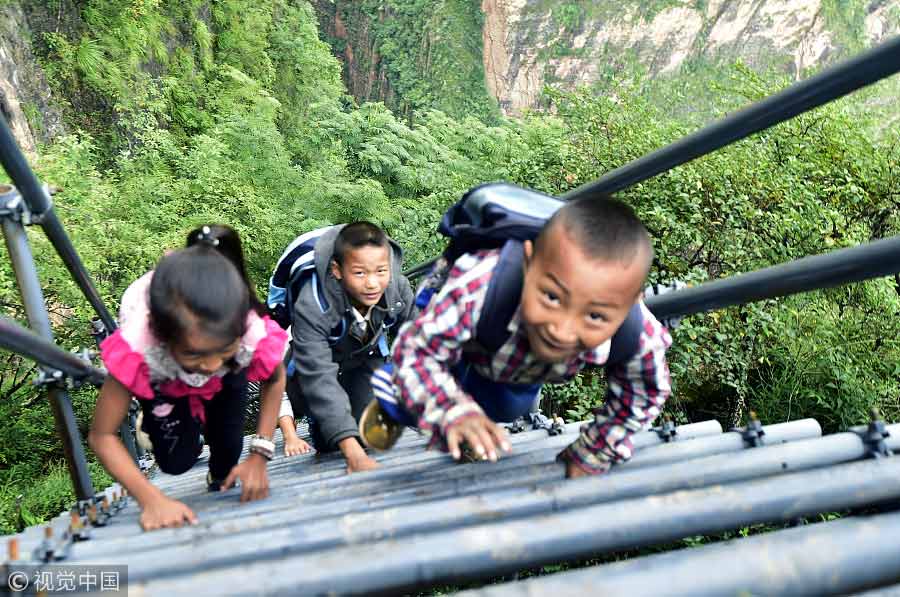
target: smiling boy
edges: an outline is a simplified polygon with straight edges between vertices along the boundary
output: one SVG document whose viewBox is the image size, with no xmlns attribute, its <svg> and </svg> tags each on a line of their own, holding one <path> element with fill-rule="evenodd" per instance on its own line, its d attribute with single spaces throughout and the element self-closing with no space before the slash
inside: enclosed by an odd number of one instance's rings
<svg viewBox="0 0 900 597">
<path fill-rule="evenodd" d="M 495 351 L 484 350 L 475 334 L 481 319 L 495 314 L 482 312 L 502 252 L 496 249 L 464 254 L 454 262 L 444 285 L 419 316 L 401 330 L 393 350 L 393 375 L 379 372 L 373 380 L 378 398 L 363 415 L 362 428 L 378 428 L 371 421 L 385 421 L 392 430 L 388 445 L 398 434 L 398 424 L 413 424 L 432 433 L 432 443 L 459 457 L 464 443 L 479 457 L 496 461 L 500 452 L 511 449 L 504 430 L 494 421 L 509 421 L 531 410 L 542 384 L 567 382 L 586 366 L 606 366 L 609 390 L 593 421 L 583 427 L 579 438 L 558 455 L 569 477 L 606 472 L 612 464 L 631 457 L 631 435 L 653 423 L 670 393 L 670 379 L 664 353 L 672 341 L 667 331 L 639 300 L 654 252 L 644 226 L 628 206 L 609 197 L 568 202 L 553 215 L 534 241 L 521 243 L 523 271 L 518 307 L 508 324 L 509 338 Z M 631 312 L 635 313 L 637 341 L 627 358 L 611 362 L 612 339 Z"/>
<path fill-rule="evenodd" d="M 357 419 L 373 397 L 370 378 L 374 370 L 383 365 L 388 355 L 387 334 L 409 318 L 414 308 L 412 291 L 408 281 L 401 274 L 402 250 L 377 226 L 367 221 L 327 229 L 315 243 L 315 283 L 304 284 L 293 306 L 291 319 L 293 375 L 288 379 L 287 390 L 294 412 L 308 414 L 313 420 L 313 439 L 316 449 L 325 452 L 339 449 L 346 458 L 348 473 L 376 468 L 377 462 L 366 454 L 358 439 Z"/>
</svg>

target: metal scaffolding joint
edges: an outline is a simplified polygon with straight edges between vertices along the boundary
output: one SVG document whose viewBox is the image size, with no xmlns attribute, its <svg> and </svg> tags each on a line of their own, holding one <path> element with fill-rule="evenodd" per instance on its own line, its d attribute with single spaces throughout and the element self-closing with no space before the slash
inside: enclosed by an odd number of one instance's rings
<svg viewBox="0 0 900 597">
<path fill-rule="evenodd" d="M 886 439 L 890 437 L 890 434 L 885 423 L 874 409 L 871 413 L 871 419 L 865 429 L 860 431 L 855 431 L 862 439 L 865 447 L 867 456 L 873 458 L 884 458 L 892 456 L 893 452 L 887 444 Z"/>
<path fill-rule="evenodd" d="M 677 429 L 671 418 L 666 416 L 661 426 L 652 429 L 663 443 L 671 443 L 677 439 Z"/>
<path fill-rule="evenodd" d="M 9 218 L 24 225 L 40 224 L 48 210 L 52 208 L 52 203 L 49 203 L 47 210 L 41 213 L 36 213 L 32 212 L 28 204 L 24 199 L 16 187 L 8 184 L 0 184 L 0 218 Z"/>
<path fill-rule="evenodd" d="M 765 431 L 755 412 L 751 412 L 749 421 L 743 429 L 735 430 L 740 432 L 741 436 L 747 447 L 752 448 L 760 447 L 764 445 L 764 441 Z"/>
<path fill-rule="evenodd" d="M 88 379 L 84 377 L 77 377 L 59 369 L 47 367 L 41 367 L 32 382 L 32 385 L 36 387 L 44 387 L 53 386 L 63 388 L 75 388 L 79 387 L 85 383 L 95 383 L 96 380 Z M 91 364 L 95 354 L 94 352 L 84 348 L 80 353 L 72 353 L 85 364 L 88 369 L 92 368 Z"/>
<path fill-rule="evenodd" d="M 539 412 L 530 412 L 525 417 L 531 424 L 531 429 L 536 430 L 545 430 L 551 436 L 561 435 L 564 432 L 562 420 L 558 417 L 551 419 Z"/>
<path fill-rule="evenodd" d="M 55 369 L 40 369 L 32 382 L 33 386 L 42 387 L 53 385 L 56 386 L 64 386 L 67 378 L 61 370 Z"/>
</svg>

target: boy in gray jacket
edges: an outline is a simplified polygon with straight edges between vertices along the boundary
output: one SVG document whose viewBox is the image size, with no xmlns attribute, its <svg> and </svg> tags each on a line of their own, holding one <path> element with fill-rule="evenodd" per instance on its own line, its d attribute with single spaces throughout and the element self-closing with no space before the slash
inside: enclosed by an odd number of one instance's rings
<svg viewBox="0 0 900 597">
<path fill-rule="evenodd" d="M 313 443 L 320 452 L 340 450 L 346 459 L 348 473 L 376 468 L 378 464 L 366 454 L 360 442 L 357 419 L 373 397 L 370 376 L 390 357 L 387 335 L 413 316 L 414 296 L 408 280 L 401 275 L 402 250 L 381 228 L 366 221 L 330 227 L 315 242 L 315 272 L 310 282 L 303 285 L 293 306 L 291 317 L 292 332 L 291 355 L 293 370 L 287 389 L 294 411 L 308 414 L 313 421 Z"/>
</svg>

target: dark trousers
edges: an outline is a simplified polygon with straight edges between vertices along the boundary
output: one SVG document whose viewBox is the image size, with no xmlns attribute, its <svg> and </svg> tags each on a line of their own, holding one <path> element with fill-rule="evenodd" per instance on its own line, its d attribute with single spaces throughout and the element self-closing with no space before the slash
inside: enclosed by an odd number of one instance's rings
<svg viewBox="0 0 900 597">
<path fill-rule="evenodd" d="M 339 370 L 338 381 L 349 398 L 352 417 L 357 423 L 365 407 L 375 398 L 372 390 L 371 377 L 374 371 L 370 362 L 364 362 L 360 365 L 349 370 Z M 313 446 L 319 452 L 330 452 L 338 449 L 337 445 L 327 445 L 319 430 L 314 413 L 310 409 L 304 396 L 298 375 L 295 374 L 287 379 L 286 389 L 296 420 L 305 415 L 309 418 L 309 431 Z M 378 364 L 384 362 L 379 360 Z"/>
<path fill-rule="evenodd" d="M 246 371 L 225 375 L 222 388 L 211 400 L 202 401 L 205 411 L 205 425 L 191 415 L 189 399 L 185 397 L 170 397 L 158 395 L 151 400 L 139 400 L 143 410 L 142 430 L 148 434 L 153 445 L 153 453 L 160 470 L 168 474 L 176 475 L 186 472 L 196 463 L 202 449 L 199 434 L 203 433 L 206 444 L 210 446 L 209 469 L 214 479 L 223 480 L 238 461 L 243 447 L 243 432 L 248 397 Z"/>
<path fill-rule="evenodd" d="M 463 360 L 451 368 L 451 373 L 464 391 L 470 395 L 482 409 L 487 417 L 496 422 L 511 422 L 527 413 L 539 411 L 540 390 L 543 384 L 517 384 L 493 381 L 481 375 L 470 365 Z M 373 391 L 383 409 L 389 417 L 404 425 L 416 427 L 417 419 L 398 402 L 393 381 L 394 363 L 387 363 L 372 378 Z"/>
</svg>

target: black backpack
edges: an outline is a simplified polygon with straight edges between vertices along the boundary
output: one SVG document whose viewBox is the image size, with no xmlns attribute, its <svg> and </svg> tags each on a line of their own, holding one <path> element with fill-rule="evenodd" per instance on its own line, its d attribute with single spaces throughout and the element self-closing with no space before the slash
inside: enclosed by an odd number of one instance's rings
<svg viewBox="0 0 900 597">
<path fill-rule="evenodd" d="M 449 238 L 449 243 L 437 265 L 416 296 L 416 304 L 419 309 L 424 309 L 442 285 L 451 264 L 463 254 L 479 250 L 501 248 L 499 261 L 489 284 L 481 316 L 476 328 L 475 339 L 482 347 L 491 352 L 497 351 L 509 338 L 508 325 L 518 307 L 523 281 L 524 240 L 535 240 L 546 221 L 565 203 L 559 199 L 531 190 L 506 183 L 489 183 L 471 189 L 445 213 L 438 228 L 439 232 Z M 640 304 L 635 304 L 612 339 L 607 365 L 627 362 L 638 352 L 643 320 Z"/>
</svg>

